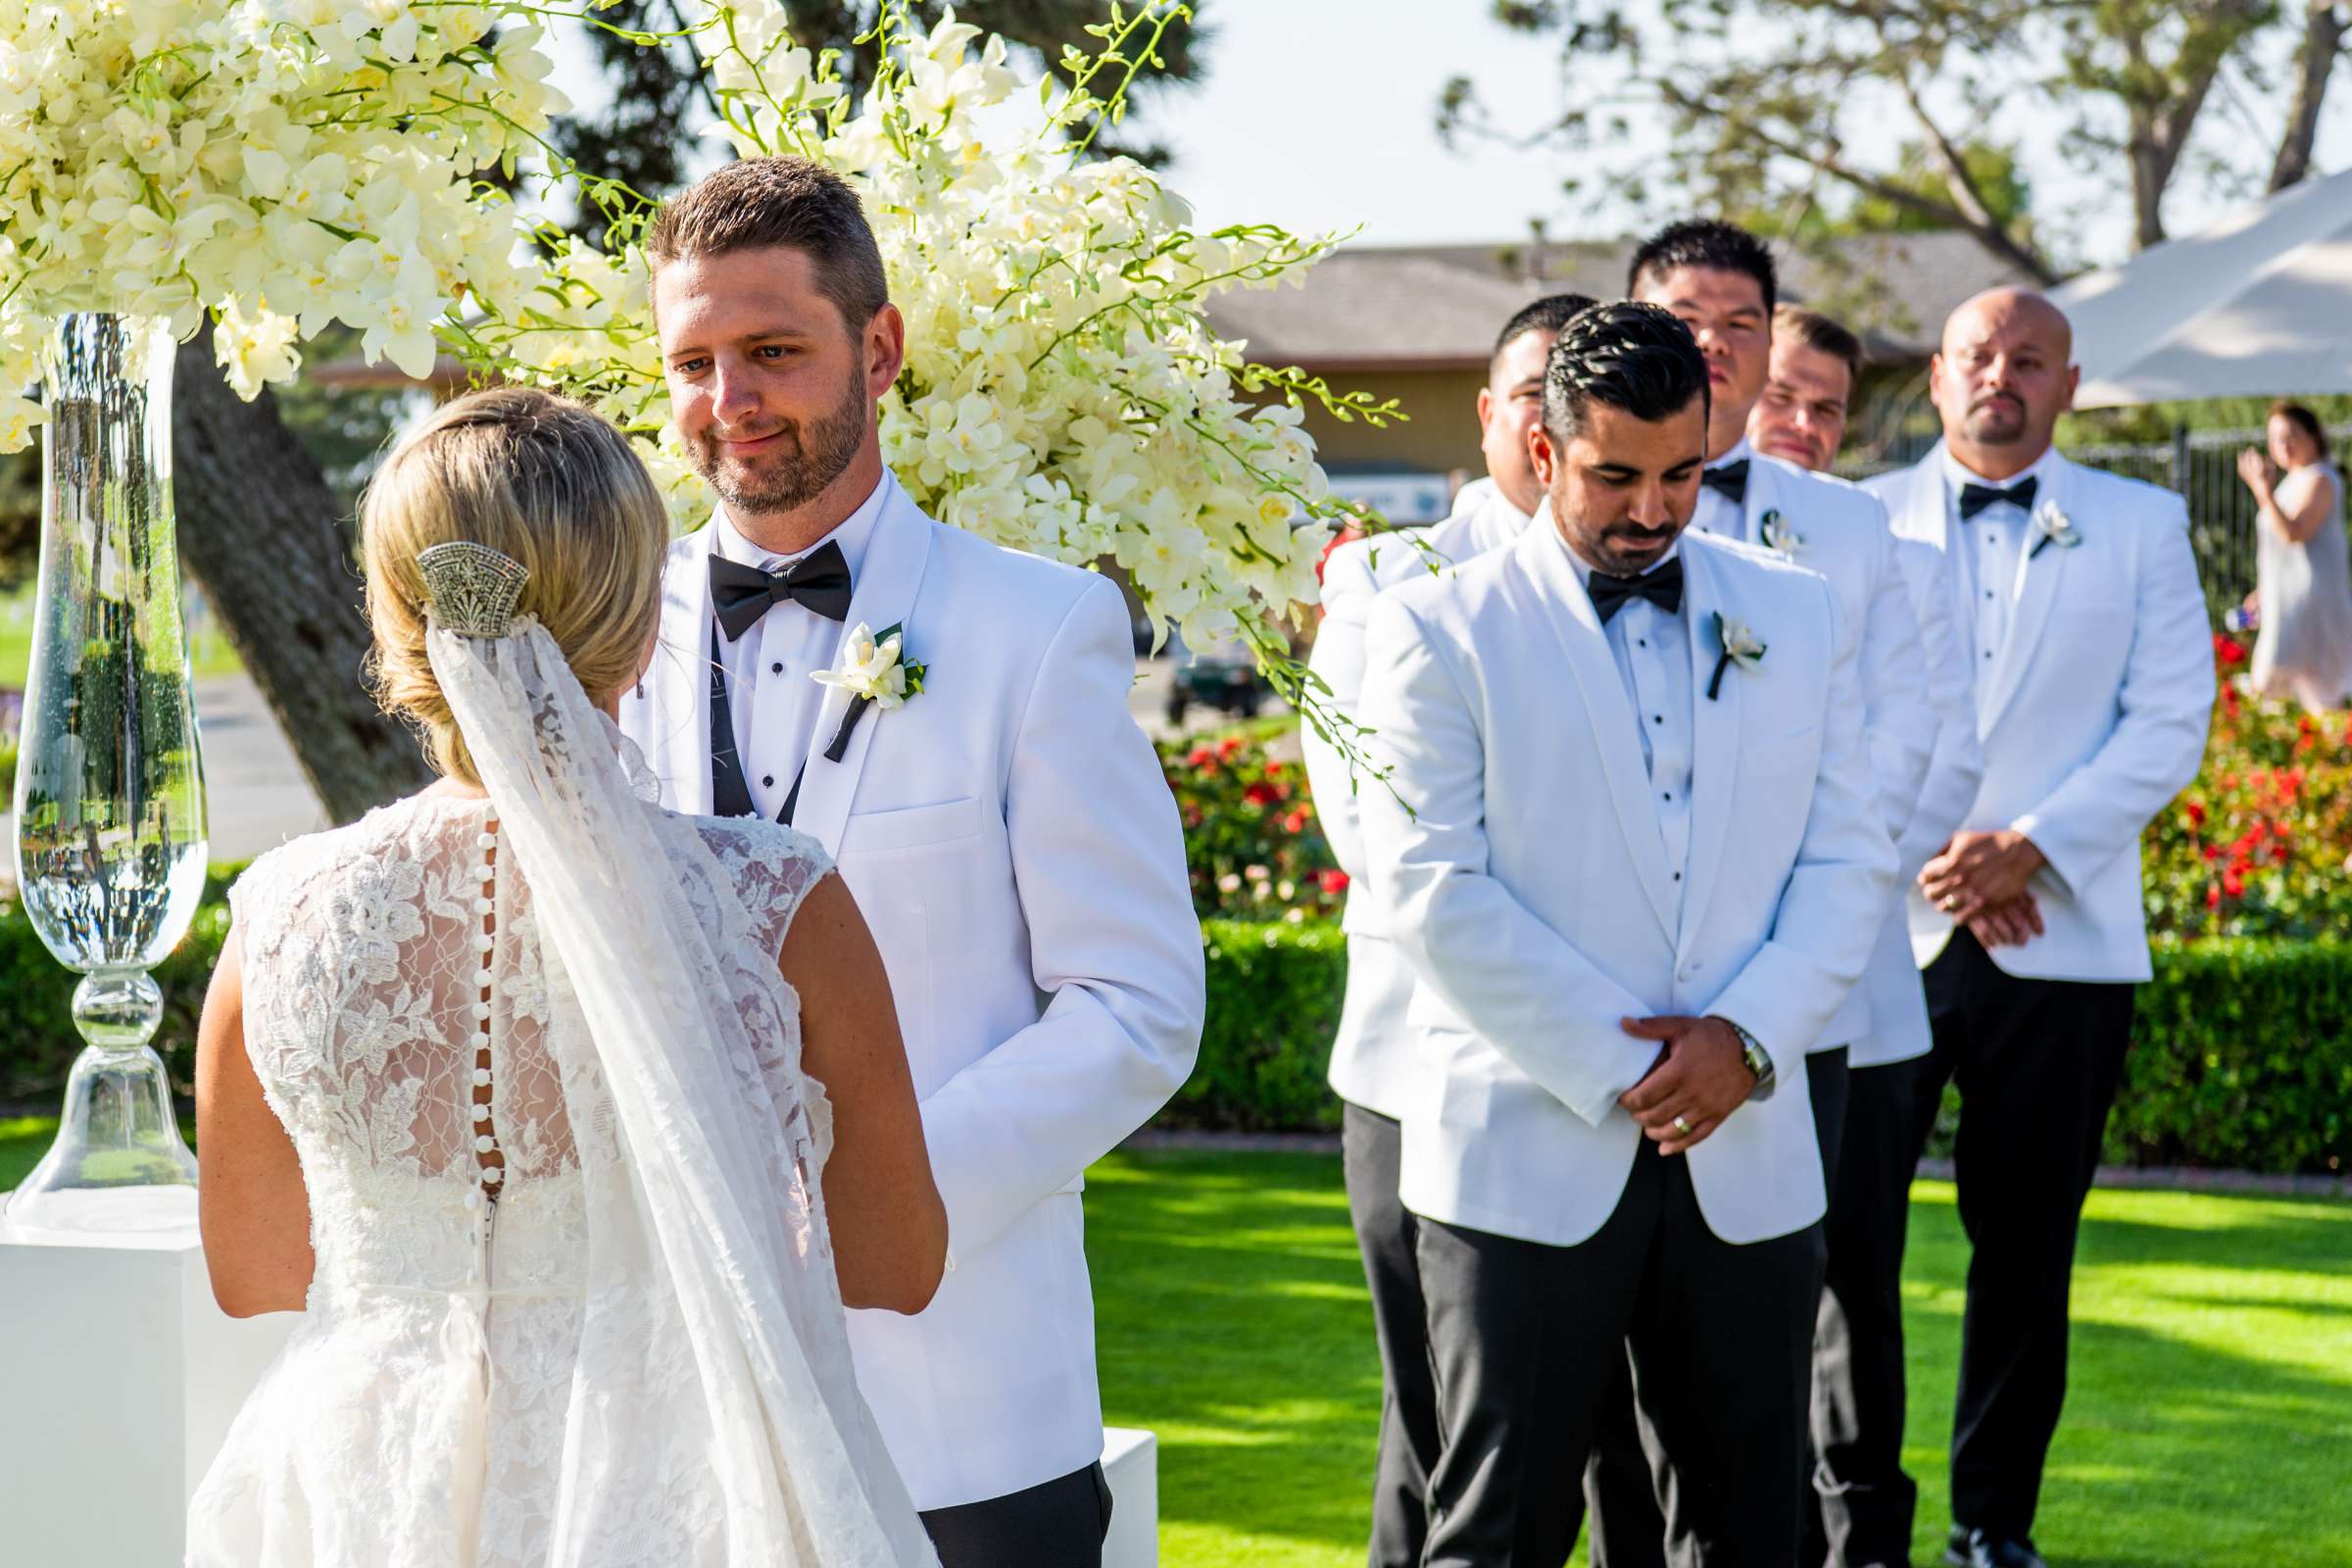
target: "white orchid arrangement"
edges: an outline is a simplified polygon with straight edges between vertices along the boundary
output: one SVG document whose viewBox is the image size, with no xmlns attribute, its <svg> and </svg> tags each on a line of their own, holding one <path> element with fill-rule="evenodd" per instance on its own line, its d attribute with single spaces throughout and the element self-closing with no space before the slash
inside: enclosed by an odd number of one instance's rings
<svg viewBox="0 0 2352 1568">
<path fill-rule="evenodd" d="M 366 351 L 421 376 L 434 361 L 436 323 L 464 297 L 518 305 L 536 280 L 518 254 L 516 207 L 488 177 L 517 165 L 567 102 L 546 79 L 551 67 L 533 5 L 490 0 L 468 5 L 378 0 L 248 0 L 129 4 L 93 0 L 0 1 L 0 450 L 28 445 L 41 409 L 19 393 L 37 379 L 39 350 L 58 315 L 94 309 L 164 320 L 183 340 L 211 318 L 220 362 L 242 396 L 295 374 L 299 341 L 336 318 L 362 332 Z"/>
<path fill-rule="evenodd" d="M 880 410 L 884 457 L 914 500 L 934 516 L 1003 544 L 1080 565 L 1114 560 L 1129 575 L 1161 638 L 1171 620 L 1194 649 L 1244 636 L 1278 688 L 1320 724 L 1336 724 L 1275 621 L 1302 615 L 1318 595 L 1316 565 L 1349 510 L 1329 492 L 1302 419 L 1308 398 L 1345 421 L 1400 418 L 1394 403 L 1340 392 L 1297 369 L 1250 365 L 1242 343 L 1218 339 L 1202 312 L 1215 292 L 1293 281 L 1339 237 L 1301 238 L 1265 223 L 1197 231 L 1184 202 L 1133 160 L 1083 156 L 1187 8 L 1164 0 L 1108 11 L 1096 55 L 1067 51 L 1056 74 L 1026 82 L 1008 64 L 1004 42 L 948 15 L 926 31 L 903 0 L 887 0 L 871 38 L 880 55 L 863 101 L 853 104 L 833 61 L 795 45 L 776 0 L 724 0 L 691 33 L 710 70 L 723 135 L 740 155 L 800 153 L 843 172 L 860 192 L 908 331 L 906 368 Z M 598 399 L 639 436 L 683 523 L 700 524 L 711 504 L 670 432 L 641 257 L 633 245 L 652 205 L 611 183 L 578 182 L 608 220 L 614 249 L 603 252 L 551 229 L 541 233 L 543 281 L 521 311 L 485 312 L 465 325 L 462 349 L 480 366 Z M 1013 99 L 1036 100 L 1028 129 L 1006 132 Z"/>
<path fill-rule="evenodd" d="M 1762 516 L 1759 529 L 1762 542 L 1767 548 L 1792 561 L 1803 546 L 1803 538 L 1784 519 L 1778 509 L 1768 509 Z"/>
<path fill-rule="evenodd" d="M 217 352 L 240 394 L 295 374 L 301 341 L 336 319 L 362 330 L 364 351 L 420 376 L 445 349 L 486 377 L 527 381 L 593 400 L 631 431 L 683 526 L 700 525 L 712 504 L 671 431 L 639 240 L 655 203 L 566 163 L 545 134 L 565 102 L 548 83 L 541 23 L 566 17 L 656 48 L 681 35 L 626 32 L 602 23 L 595 0 L 150 0 L 130 7 L 92 0 L 0 0 L 0 451 L 28 441 L 38 406 L 5 394 L 35 379 L 37 347 L 58 313 L 99 309 L 165 318 L 183 338 L 212 318 Z M 1276 624 L 1314 603 L 1320 555 L 1349 511 L 1329 493 L 1302 416 L 1310 398 L 1340 419 L 1386 424 L 1397 407 L 1246 359 L 1246 344 L 1218 339 L 1202 311 L 1217 291 L 1293 281 L 1340 236 L 1298 237 L 1269 223 L 1196 230 L 1185 203 L 1133 160 L 1085 156 L 1186 8 L 1170 0 L 1110 6 L 1093 56 L 1072 48 L 1044 80 L 1023 81 L 1002 41 L 949 16 L 925 30 L 905 0 L 883 0 L 868 92 L 855 103 L 833 59 L 795 45 L 779 0 L 681 0 L 722 120 L 713 127 L 740 155 L 796 152 L 834 167 L 860 190 L 907 327 L 907 364 L 880 414 L 885 459 L 926 512 L 998 542 L 1077 564 L 1113 560 L 1128 572 L 1157 629 L 1175 621 L 1193 648 L 1244 636 L 1276 686 L 1321 727 L 1340 726 Z M 537 215 L 568 206 L 604 219 L 602 244 L 586 243 Z M 1023 94 L 1037 101 L 1025 129 L 1012 116 Z"/>
</svg>

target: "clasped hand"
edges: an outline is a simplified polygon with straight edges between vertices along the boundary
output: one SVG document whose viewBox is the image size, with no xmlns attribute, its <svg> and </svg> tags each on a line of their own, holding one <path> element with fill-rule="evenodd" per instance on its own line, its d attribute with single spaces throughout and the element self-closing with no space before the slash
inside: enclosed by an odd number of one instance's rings
<svg viewBox="0 0 2352 1568">
<path fill-rule="evenodd" d="M 1662 1049 L 1642 1080 L 1620 1097 L 1620 1102 L 1664 1154 L 1679 1154 L 1704 1141 L 1755 1090 L 1757 1079 L 1746 1064 L 1740 1040 L 1731 1025 L 1721 1018 L 1667 1015 L 1644 1019 L 1621 1018 L 1623 1032 L 1638 1039 L 1661 1042 Z"/>
<path fill-rule="evenodd" d="M 1966 925 L 1984 947 L 2020 945 L 2043 933 L 2043 924 L 2029 881 L 2046 861 L 2038 848 L 2024 834 L 2011 828 L 1987 831 L 1965 830 L 1954 835 L 1943 851 L 1924 866 L 1917 881 L 1926 897 L 1959 924 Z"/>
</svg>

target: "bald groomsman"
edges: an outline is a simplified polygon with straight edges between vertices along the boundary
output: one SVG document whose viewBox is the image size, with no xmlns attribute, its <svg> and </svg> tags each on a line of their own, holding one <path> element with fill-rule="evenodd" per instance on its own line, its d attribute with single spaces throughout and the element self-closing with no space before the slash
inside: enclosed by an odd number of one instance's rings
<svg viewBox="0 0 2352 1568">
<path fill-rule="evenodd" d="M 1357 786 L 1345 756 L 1310 724 L 1301 729 L 1305 761 L 1318 813 L 1336 858 L 1352 881 L 1344 920 L 1348 950 L 1348 984 L 1328 1075 L 1344 1103 L 1345 1173 L 1351 1214 L 1370 1289 L 1384 1382 L 1369 1557 L 1370 1568 L 1418 1568 L 1427 1529 L 1425 1494 L 1439 1437 L 1414 1247 L 1414 1220 L 1397 1200 L 1398 1122 L 1416 1092 L 1403 1016 L 1413 984 L 1370 899 L 1357 817 Z M 1565 293 L 1540 299 L 1512 316 L 1497 337 L 1478 408 L 1488 477 L 1464 488 L 1453 514 L 1410 540 L 1387 532 L 1342 545 L 1325 562 L 1321 620 L 1310 662 L 1341 713 L 1355 712 L 1364 664 L 1364 627 L 1372 600 L 1382 590 L 1516 540 L 1543 504 L 1527 437 L 1540 419 L 1546 356 L 1561 325 L 1592 301 Z"/>
<path fill-rule="evenodd" d="M 1934 1046 L 1918 1071 L 1912 1152 L 1923 1146 L 1947 1080 L 1962 1094 L 1956 1159 L 1960 1215 L 1973 1247 L 1950 1459 L 1952 1521 L 1947 1561 L 1968 1568 L 2041 1568 L 2031 1539 L 2044 1463 L 2066 1392 L 2069 1284 L 2079 1223 L 2129 1041 L 2135 983 L 2150 977 L 2139 858 L 2141 831 L 2197 771 L 2215 689 L 2209 626 L 2180 495 L 2069 463 L 2050 444 L 2077 383 L 2068 321 L 2033 292 L 1998 289 L 1968 302 L 1947 322 L 1931 376 L 1945 440 L 1919 465 L 1873 481 L 1899 534 L 1943 552 L 1955 566 L 1985 774 L 1963 826 L 1920 870 L 1908 899 L 1909 932 L 1925 976 Z M 1912 1493 L 1899 1474 L 1900 1420 L 1866 1430 L 1824 1466 L 1853 1465 L 1829 1484 L 1886 1513 L 1873 1539 L 1907 1540 Z M 1888 1318 L 1873 1346 L 1854 1348 L 1875 1367 L 1900 1369 L 1899 1319 Z"/>
<path fill-rule="evenodd" d="M 1870 1472 L 1864 1443 L 1870 1433 L 1902 1432 L 1905 1411 L 1898 1275 L 1907 1232 L 1908 1191 L 1919 1152 L 1914 1141 L 1916 1062 L 1933 1044 L 1923 985 L 1911 949 L 1906 911 L 1899 903 L 1890 912 L 1863 981 L 1873 1017 L 1869 1032 L 1850 1047 L 1845 1127 L 1825 1223 L 1828 1265 L 1815 1338 L 1811 1427 L 1817 1505 L 1809 1510 L 1806 1563 L 1842 1568 L 1895 1568 L 1908 1562 L 1912 1500 L 1907 1477 Z M 1897 538 L 1894 551 L 1920 618 L 1936 731 L 1928 779 L 1896 847 L 1905 885 L 1948 841 L 1975 801 L 1984 765 L 1976 731 L 1968 646 L 1956 636 L 1957 581 L 1948 556 L 1920 540 Z M 1840 447 L 1864 358 L 1861 340 L 1838 322 L 1803 307 L 1783 304 L 1776 309 L 1770 369 L 1747 428 L 1756 450 L 1815 469 L 1827 466 Z"/>
<path fill-rule="evenodd" d="M 1711 220 L 1672 223 L 1638 248 L 1628 270 L 1632 297 L 1667 309 L 1690 328 L 1706 360 L 1711 395 L 1704 472 L 1691 529 L 1759 546 L 1829 579 L 1842 646 L 1858 665 L 1864 733 L 1871 762 L 1878 818 L 1890 840 L 1902 837 L 1914 813 L 1939 733 L 1919 612 L 1880 504 L 1860 489 L 1755 451 L 1746 436 L 1749 418 L 1766 387 L 1775 339 L 1778 271 L 1766 246 L 1742 229 Z M 1630 1382 L 1622 1377 L 1587 1477 L 1595 1568 L 1638 1568 L 1669 1560 L 1662 1500 L 1669 1486 L 1705 1488 L 1719 1483 L 1715 1476 L 1666 1473 L 1654 1435 L 1638 1430 Z M 1848 1053 L 1871 1036 L 1870 997 L 1859 986 L 1809 1047 L 1808 1076 L 1825 1178 L 1834 1182 L 1847 1123 Z M 1873 930 L 1894 912 L 1892 892 Z"/>
</svg>

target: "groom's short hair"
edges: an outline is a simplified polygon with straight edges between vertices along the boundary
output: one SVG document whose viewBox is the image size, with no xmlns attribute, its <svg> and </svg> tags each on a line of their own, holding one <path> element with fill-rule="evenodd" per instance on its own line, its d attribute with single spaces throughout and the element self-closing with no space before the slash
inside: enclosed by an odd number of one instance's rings
<svg viewBox="0 0 2352 1568">
<path fill-rule="evenodd" d="M 810 257 L 819 290 L 838 308 L 853 333 L 860 331 L 889 301 L 885 267 L 856 191 L 836 173 L 811 160 L 793 156 L 768 156 L 733 161 L 661 206 L 642 242 L 652 272 L 682 259 L 715 257 L 743 250 L 789 246 Z"/>
<path fill-rule="evenodd" d="M 1563 443 L 1581 432 L 1591 406 L 1596 403 L 1622 411 L 1647 422 L 1661 421 L 1700 399 L 1703 415 L 1709 386 L 1706 363 L 1687 325 L 1662 307 L 1629 301 L 1596 305 L 1574 317 L 1560 332 L 1546 362 L 1543 405 L 1543 426 L 1554 440 Z"/>
</svg>

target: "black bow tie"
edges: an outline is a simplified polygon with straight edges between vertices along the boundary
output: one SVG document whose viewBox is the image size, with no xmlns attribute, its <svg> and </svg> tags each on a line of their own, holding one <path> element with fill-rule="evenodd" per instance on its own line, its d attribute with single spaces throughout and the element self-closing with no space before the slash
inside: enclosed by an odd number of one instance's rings
<svg viewBox="0 0 2352 1568">
<path fill-rule="evenodd" d="M 1594 570 L 1588 579 L 1589 593 L 1601 623 L 1605 625 L 1628 600 L 1636 598 L 1645 599 L 1669 614 L 1679 613 L 1683 597 L 1684 572 L 1681 561 L 1677 556 L 1639 577 L 1620 577 Z"/>
<path fill-rule="evenodd" d="M 828 541 L 787 568 L 776 572 L 739 564 L 713 553 L 709 559 L 709 576 L 712 607 L 729 643 L 737 640 L 757 623 L 773 604 L 790 601 L 833 621 L 845 620 L 852 601 L 853 580 L 839 543 Z"/>
<path fill-rule="evenodd" d="M 1964 486 L 1957 505 L 1961 520 L 1968 520 L 1995 503 L 2008 502 L 2030 514 L 2037 490 L 2037 478 L 2030 476 L 2005 489 L 1968 481 Z"/>
<path fill-rule="evenodd" d="M 1743 506 L 1750 466 L 1749 460 L 1742 459 L 1739 461 L 1701 469 L 1700 480 L 1702 484 L 1724 496 L 1734 504 Z"/>
</svg>

